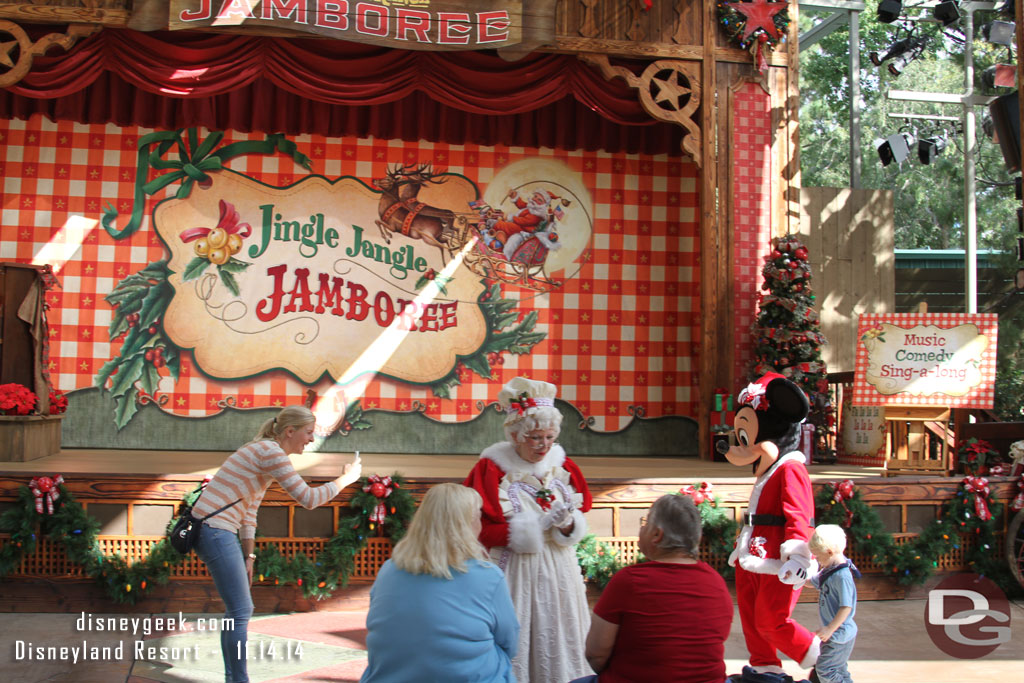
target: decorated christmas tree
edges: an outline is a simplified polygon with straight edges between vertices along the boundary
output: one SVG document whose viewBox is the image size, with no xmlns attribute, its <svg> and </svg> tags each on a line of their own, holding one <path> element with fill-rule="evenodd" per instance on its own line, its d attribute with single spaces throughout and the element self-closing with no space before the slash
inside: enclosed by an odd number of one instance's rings
<svg viewBox="0 0 1024 683">
<path fill-rule="evenodd" d="M 753 365 L 749 379 L 753 380 L 770 371 L 778 372 L 792 380 L 806 392 L 811 405 L 808 423 L 814 425 L 813 452 L 805 454 L 814 460 L 832 462 L 836 456 L 831 445 L 835 419 L 826 373 L 827 369 L 821 357 L 821 347 L 827 342 L 820 330 L 819 316 L 814 308 L 815 297 L 811 288 L 811 272 L 807 249 L 794 234 L 772 239 L 772 252 L 764 258 L 762 290 L 768 291 L 758 295 L 759 310 L 753 330 L 755 348 Z"/>
</svg>

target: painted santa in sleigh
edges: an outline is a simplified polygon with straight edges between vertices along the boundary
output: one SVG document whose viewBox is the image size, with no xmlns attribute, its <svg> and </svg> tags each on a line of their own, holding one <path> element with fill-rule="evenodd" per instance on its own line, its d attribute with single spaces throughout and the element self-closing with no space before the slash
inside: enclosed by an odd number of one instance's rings
<svg viewBox="0 0 1024 683">
<path fill-rule="evenodd" d="M 507 198 L 518 210 L 510 216 L 501 209 L 493 208 L 481 199 L 470 203 L 470 207 L 478 213 L 479 220 L 473 229 L 479 239 L 465 261 L 467 267 L 485 277 L 541 291 L 548 291 L 562 284 L 547 276 L 545 265 L 548 253 L 562 248 L 556 229 L 571 201 L 546 189 L 538 188 L 523 196 L 515 189 L 510 191 Z"/>
</svg>

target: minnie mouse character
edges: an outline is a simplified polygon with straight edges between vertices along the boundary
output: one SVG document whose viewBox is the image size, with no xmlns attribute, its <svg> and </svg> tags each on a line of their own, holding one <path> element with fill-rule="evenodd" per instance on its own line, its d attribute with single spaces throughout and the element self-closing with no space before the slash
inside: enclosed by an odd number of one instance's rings
<svg viewBox="0 0 1024 683">
<path fill-rule="evenodd" d="M 733 424 L 736 441 L 725 454 L 728 461 L 740 467 L 751 466 L 756 478 L 742 529 L 728 563 L 736 568 L 736 590 L 742 627 L 749 654 L 749 666 L 744 666 L 742 675 L 734 675 L 728 680 L 739 683 L 792 683 L 793 679 L 784 672 L 777 651 L 781 652 L 807 669 L 813 666 L 820 651 L 820 639 L 790 617 L 804 583 L 816 569 L 808 544 L 814 528 L 814 502 L 804 454 L 797 450 L 801 424 L 809 412 L 809 403 L 805 394 L 796 384 L 777 373 L 767 373 L 740 393 Z"/>
</svg>

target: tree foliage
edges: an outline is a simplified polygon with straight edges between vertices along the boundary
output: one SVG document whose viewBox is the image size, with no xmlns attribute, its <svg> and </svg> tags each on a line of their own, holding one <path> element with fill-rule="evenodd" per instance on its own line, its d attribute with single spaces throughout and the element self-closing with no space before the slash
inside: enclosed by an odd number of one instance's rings
<svg viewBox="0 0 1024 683">
<path fill-rule="evenodd" d="M 887 61 L 877 68 L 868 57 L 873 50 L 882 54 L 901 36 L 899 24 L 882 24 L 876 19 L 878 0 L 867 0 L 867 7 L 860 15 L 860 116 L 861 187 L 894 191 L 894 236 L 896 248 L 958 249 L 965 245 L 964 135 L 961 105 L 890 100 L 887 95 L 890 89 L 955 94 L 965 94 L 965 60 L 963 43 L 957 39 L 956 25 L 943 33 L 937 23 L 918 23 L 916 31 L 929 40 L 926 49 L 897 76 L 890 74 Z M 800 53 L 800 125 L 802 185 L 809 187 L 850 187 L 851 99 L 849 29 L 843 26 Z M 997 259 L 1001 272 L 1009 279 L 1019 266 L 1013 255 L 1016 233 L 1016 210 L 1021 203 L 1014 198 L 1013 177 L 1006 169 L 998 144 L 984 133 L 987 106 L 975 106 L 977 133 L 974 154 L 976 169 L 975 193 L 978 247 L 1005 253 Z M 999 372 L 996 387 L 996 411 L 1004 419 L 1022 419 L 1024 407 L 1024 294 L 1019 292 L 996 301 L 988 311 L 1000 315 Z M 883 139 L 899 132 L 909 132 L 917 139 L 934 136 L 947 137 L 948 146 L 930 165 L 920 163 L 915 147 L 907 161 L 882 166 L 876 147 Z M 980 26 L 999 17 L 996 11 L 973 13 L 976 38 L 972 52 L 977 95 L 1008 94 L 1009 89 L 986 90 L 979 76 L 987 68 L 997 63 L 1016 63 L 1006 48 L 983 41 Z M 801 34 L 828 15 L 804 10 L 799 18 Z M 958 121 L 921 120 L 893 114 L 955 117 Z"/>
</svg>

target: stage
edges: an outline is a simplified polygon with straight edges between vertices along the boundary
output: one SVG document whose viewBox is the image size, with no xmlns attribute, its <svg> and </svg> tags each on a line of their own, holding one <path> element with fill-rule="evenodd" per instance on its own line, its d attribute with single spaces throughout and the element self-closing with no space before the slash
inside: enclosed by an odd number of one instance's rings
<svg viewBox="0 0 1024 683">
<path fill-rule="evenodd" d="M 204 474 L 213 474 L 231 453 L 226 451 L 185 451 L 65 449 L 58 454 L 25 462 L 0 462 L 0 474 L 29 473 L 33 476 L 48 473 L 83 475 L 97 474 L 194 476 L 201 479 Z M 698 481 L 727 481 L 738 484 L 753 484 L 753 476 L 725 462 L 711 462 L 697 458 L 620 456 L 612 457 L 568 454 L 580 467 L 588 480 L 680 480 L 682 484 Z M 474 455 L 397 454 L 362 452 L 363 474 L 389 474 L 397 471 L 407 478 L 431 480 L 462 480 L 478 458 Z M 306 453 L 291 456 L 297 469 L 303 476 L 334 478 L 353 457 L 352 453 Z M 836 464 L 832 465 L 814 465 L 807 467 L 813 481 L 875 478 L 882 477 L 883 468 Z"/>
<path fill-rule="evenodd" d="M 162 536 L 179 500 L 208 474 L 214 473 L 229 453 L 212 451 L 159 451 L 67 449 L 56 455 L 25 462 L 0 462 L 0 510 L 18 501 L 18 490 L 36 476 L 61 474 L 69 491 L 101 525 L 98 541 L 104 555 L 121 554 L 129 563 L 143 559 Z M 636 537 L 640 518 L 656 498 L 691 484 L 710 483 L 721 507 L 737 520 L 743 515 L 754 479 L 750 473 L 723 462 L 711 462 L 693 458 L 576 456 L 593 494 L 593 509 L 586 515 L 590 531 L 619 553 L 619 558 L 628 564 L 637 558 Z M 874 507 L 888 532 L 898 542 L 915 536 L 938 516 L 942 503 L 955 497 L 962 478 L 921 474 L 886 477 L 882 467 L 812 464 L 808 468 L 815 491 L 841 480 L 851 479 L 863 500 Z M 60 544 L 42 538 L 34 554 L 26 555 L 19 569 L 0 582 L 0 601 L 9 611 L 87 611 L 108 600 L 80 568 L 68 561 Z M 347 512 L 354 487 L 349 487 L 322 509 L 304 510 L 276 487 L 270 487 L 260 511 L 258 547 L 276 544 L 286 556 L 304 553 L 313 557 L 338 530 L 339 519 Z M 359 608 L 378 569 L 391 552 L 386 538 L 370 538 L 367 547 L 357 555 L 350 585 L 322 602 L 305 599 L 295 587 L 256 584 L 254 591 L 258 611 L 269 612 Z M 363 475 L 403 475 L 406 489 L 417 499 L 439 481 L 462 481 L 478 456 L 362 453 Z M 150 588 L 143 602 L 151 612 L 181 604 L 194 611 L 216 611 L 217 598 L 202 563 L 192 556 L 172 571 L 170 585 Z M 930 584 L 907 589 L 854 551 L 850 554 L 866 576 L 859 585 L 862 600 L 919 596 Z M 332 480 L 353 457 L 351 453 L 308 453 L 292 456 L 298 471 L 312 483 Z M 939 558 L 937 575 L 965 569 L 964 548 Z M 990 480 L 994 497 L 1005 502 L 1015 494 L 1015 481 L 1005 477 Z M 724 565 L 725 557 L 701 555 L 714 565 Z M 803 600 L 814 600 L 814 590 L 805 590 Z M 996 521 L 1005 529 L 1006 518 Z"/>
</svg>

